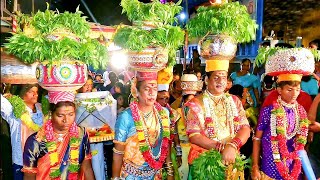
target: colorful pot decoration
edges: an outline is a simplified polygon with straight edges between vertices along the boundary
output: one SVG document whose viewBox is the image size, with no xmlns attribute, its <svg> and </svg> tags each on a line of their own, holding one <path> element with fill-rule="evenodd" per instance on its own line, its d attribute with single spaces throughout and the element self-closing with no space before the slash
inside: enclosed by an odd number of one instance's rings
<svg viewBox="0 0 320 180">
<path fill-rule="evenodd" d="M 80 88 L 84 85 L 87 79 L 87 66 L 83 63 L 79 61 L 71 60 L 64 60 L 66 61 L 62 61 L 55 63 L 51 64 L 47 62 L 43 62 L 38 65 L 36 69 L 36 77 L 40 86 L 49 91 L 75 91 Z"/>
<path fill-rule="evenodd" d="M 203 81 L 199 81 L 196 75 L 192 74 L 183 74 L 181 78 L 181 89 L 183 90 L 183 94 L 195 94 L 199 91 L 202 91 L 203 85 Z"/>
<path fill-rule="evenodd" d="M 166 49 L 159 47 L 150 47 L 140 51 L 128 51 L 128 53 L 127 53 L 130 66 L 136 70 L 141 71 L 158 71 L 162 69 L 167 65 L 168 59 L 168 52 Z"/>
<path fill-rule="evenodd" d="M 39 63 L 27 64 L 23 63 L 20 59 L 13 55 L 8 54 L 2 51 L 1 52 L 1 82 L 3 83 L 18 84 L 24 84 L 28 83 L 32 84 L 37 83 L 37 79 L 35 74 L 37 65 Z"/>
<path fill-rule="evenodd" d="M 207 60 L 230 60 L 235 57 L 235 55 L 237 48 L 237 43 L 232 37 L 225 35 L 219 34 L 221 35 L 216 35 L 208 34 L 208 35 L 203 38 L 203 39 L 199 41 L 198 46 L 198 51 L 201 57 L 202 57 Z"/>
</svg>

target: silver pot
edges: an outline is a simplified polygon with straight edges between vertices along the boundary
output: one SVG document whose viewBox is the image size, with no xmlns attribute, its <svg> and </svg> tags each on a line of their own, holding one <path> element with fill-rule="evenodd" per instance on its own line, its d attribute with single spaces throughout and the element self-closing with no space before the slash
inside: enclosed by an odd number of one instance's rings
<svg viewBox="0 0 320 180">
<path fill-rule="evenodd" d="M 220 35 L 216 35 L 208 34 L 210 35 L 206 35 L 203 39 L 199 41 L 198 46 L 198 51 L 201 57 L 202 57 L 206 60 L 231 60 L 235 55 L 237 48 L 237 43 L 234 38 L 230 37 L 230 36 L 219 34 Z"/>
</svg>

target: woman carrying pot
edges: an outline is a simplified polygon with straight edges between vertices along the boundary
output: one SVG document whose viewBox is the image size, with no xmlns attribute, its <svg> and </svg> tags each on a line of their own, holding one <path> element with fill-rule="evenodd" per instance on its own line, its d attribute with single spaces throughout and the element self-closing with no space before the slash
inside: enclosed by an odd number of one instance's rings
<svg viewBox="0 0 320 180">
<path fill-rule="evenodd" d="M 161 171 L 163 164 L 167 171 L 168 179 L 173 179 L 173 168 L 170 156 L 169 144 L 170 134 L 170 123 L 168 111 L 156 102 L 157 92 L 157 72 L 137 72 L 136 78 L 132 84 L 131 93 L 137 99 L 131 103 L 129 108 L 120 113 L 118 116 L 115 127 L 115 138 L 114 142 L 112 172 L 113 179 L 162 179 Z"/>
</svg>

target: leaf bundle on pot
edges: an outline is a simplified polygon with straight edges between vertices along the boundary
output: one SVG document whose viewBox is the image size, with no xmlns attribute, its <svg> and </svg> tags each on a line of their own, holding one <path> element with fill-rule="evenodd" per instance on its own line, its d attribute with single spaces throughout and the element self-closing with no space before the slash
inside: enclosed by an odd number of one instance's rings
<svg viewBox="0 0 320 180">
<path fill-rule="evenodd" d="M 233 3 L 228 3 L 216 6 L 202 7 L 198 8 L 196 16 L 189 21 L 187 25 L 187 29 L 190 37 L 204 37 L 207 33 L 214 34 L 222 34 L 230 36 L 234 38 L 237 42 L 241 43 L 246 42 L 250 42 L 251 40 L 255 40 L 256 36 L 256 30 L 258 26 L 257 25 L 254 19 L 253 21 L 248 13 L 246 6 L 239 4 L 239 2 L 231 2 Z"/>
<path fill-rule="evenodd" d="M 106 48 L 96 40 L 89 38 L 90 27 L 88 23 L 78 10 L 76 13 L 68 13 L 70 12 L 61 13 L 47 9 L 44 13 L 39 11 L 37 13 L 30 17 L 23 15 L 19 18 L 19 22 L 23 23 L 23 31 L 20 31 L 9 39 L 9 43 L 5 44 L 6 51 L 22 59 L 26 63 L 31 64 L 35 62 L 42 62 L 48 60 L 49 62 L 58 61 L 65 59 L 71 59 L 78 60 L 97 68 L 102 65 L 107 63 L 107 55 Z"/>
</svg>

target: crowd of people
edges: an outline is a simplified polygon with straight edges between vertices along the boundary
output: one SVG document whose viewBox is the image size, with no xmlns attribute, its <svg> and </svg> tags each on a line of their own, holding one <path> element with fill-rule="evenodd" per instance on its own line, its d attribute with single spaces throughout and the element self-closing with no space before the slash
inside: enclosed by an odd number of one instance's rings
<svg viewBox="0 0 320 180">
<path fill-rule="evenodd" d="M 194 179 L 197 175 L 195 160 L 210 150 L 215 150 L 221 153 L 222 164 L 227 167 L 232 167 L 239 152 L 248 158 L 252 157 L 252 168 L 244 170 L 243 176 L 247 179 L 301 179 L 303 175 L 298 153 L 306 145 L 309 159 L 316 177 L 320 178 L 320 152 L 317 148 L 320 141 L 320 125 L 319 62 L 315 63 L 315 72 L 309 76 L 302 77 L 295 74 L 280 74 L 276 76 L 253 74 L 251 59 L 242 59 L 239 70 L 228 74 L 229 66 L 216 65 L 206 69 L 205 75 L 201 71 L 201 62 L 197 51 L 193 51 L 193 58 L 186 71 L 181 74 L 175 68 L 162 70 L 158 72 L 129 72 L 118 75 L 112 71 L 101 75 L 90 71 L 86 82 L 77 92 L 84 93 L 98 91 L 109 91 L 117 102 L 117 117 L 113 143 L 110 147 L 113 152 L 113 158 L 105 158 L 107 166 L 104 178 L 123 179 Z M 74 95 L 67 93 L 48 92 L 51 113 L 49 120 L 45 121 L 46 114 L 42 111 L 39 100 L 44 91 L 36 84 L 22 86 L 17 89 L 1 94 L 1 116 L 9 124 L 10 130 L 14 179 L 96 179 L 91 163 L 92 154 L 90 150 L 89 136 L 84 127 L 78 127 L 75 121 L 76 107 L 74 103 Z M 319 49 L 319 42 L 312 41 L 310 47 Z M 226 171 L 226 178 L 234 175 L 234 171 Z"/>
</svg>

